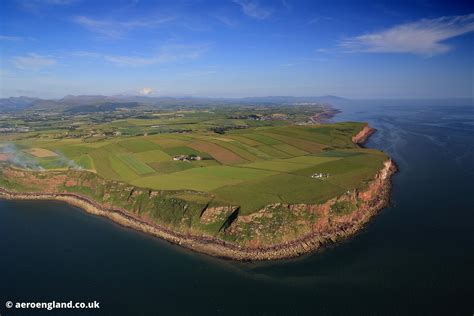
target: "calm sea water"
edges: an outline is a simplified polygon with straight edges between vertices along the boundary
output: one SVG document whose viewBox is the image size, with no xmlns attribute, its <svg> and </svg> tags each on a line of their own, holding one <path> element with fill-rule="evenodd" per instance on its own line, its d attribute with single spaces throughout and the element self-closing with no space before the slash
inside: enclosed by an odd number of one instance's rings
<svg viewBox="0 0 474 316">
<path fill-rule="evenodd" d="M 400 172 L 395 176 L 391 207 L 385 209 L 357 236 L 339 245 L 294 260 L 260 263 L 240 263 L 217 259 L 190 252 L 152 237 L 121 227 L 105 219 L 87 214 L 79 209 L 55 202 L 0 202 L 0 315 L 19 315 L 20 311 L 6 310 L 4 301 L 95 301 L 101 301 L 101 311 L 111 315 L 174 314 L 256 314 L 360 315 L 375 314 L 472 315 L 474 311 L 474 115 L 473 107 L 451 106 L 444 107 L 396 106 L 384 107 L 359 106 L 346 110 L 336 120 L 366 120 L 379 130 L 366 145 L 387 151 L 399 164 Z M 88 314 L 92 311 L 80 311 L 79 314 Z"/>
</svg>

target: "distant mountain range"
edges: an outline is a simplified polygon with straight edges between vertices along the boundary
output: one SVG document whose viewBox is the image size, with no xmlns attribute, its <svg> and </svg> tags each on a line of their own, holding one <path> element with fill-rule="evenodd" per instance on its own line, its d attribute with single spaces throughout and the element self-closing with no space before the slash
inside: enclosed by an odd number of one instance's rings
<svg viewBox="0 0 474 316">
<path fill-rule="evenodd" d="M 317 103 L 330 104 L 335 102 L 339 102 L 346 99 L 335 96 L 304 97 L 284 96 L 253 97 L 237 98 L 211 98 L 189 97 L 159 97 L 143 96 L 121 95 L 112 96 L 94 95 L 79 95 L 77 96 L 69 95 L 59 99 L 45 99 L 25 97 L 13 97 L 0 99 L 0 111 L 16 111 L 21 110 L 44 111 L 52 111 L 76 113 L 85 112 L 112 111 L 118 108 L 134 108 L 142 106 L 151 107 L 185 106 L 234 105 L 288 105 L 302 103 Z"/>
<path fill-rule="evenodd" d="M 29 111 L 49 111 L 69 113 L 81 113 L 114 111 L 119 108 L 138 109 L 170 108 L 176 106 L 189 107 L 231 105 L 265 105 L 270 106 L 315 103 L 335 106 L 339 109 L 360 108 L 370 105 L 383 106 L 396 106 L 400 105 L 421 106 L 463 106 L 467 105 L 474 106 L 474 98 L 428 99 L 348 99 L 332 95 L 308 97 L 281 96 L 231 98 L 185 97 L 163 97 L 124 95 L 107 96 L 101 95 L 68 95 L 60 99 L 42 99 L 22 96 L 18 97 L 0 98 L 0 112 Z"/>
<path fill-rule="evenodd" d="M 40 99 L 21 96 L 22 97 L 13 97 L 0 99 L 0 110 L 19 110 L 24 109 L 29 107 L 34 103 L 38 101 L 40 101 Z"/>
</svg>

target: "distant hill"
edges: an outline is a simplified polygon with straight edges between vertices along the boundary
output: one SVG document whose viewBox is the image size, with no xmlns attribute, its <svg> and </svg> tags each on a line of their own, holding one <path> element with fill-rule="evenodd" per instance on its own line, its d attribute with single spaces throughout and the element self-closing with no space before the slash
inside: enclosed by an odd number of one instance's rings
<svg viewBox="0 0 474 316">
<path fill-rule="evenodd" d="M 68 95 L 60 99 L 44 99 L 24 97 L 13 97 L 0 99 L 0 111 L 13 111 L 20 110 L 43 111 L 52 111 L 74 113 L 112 111 L 118 108 L 157 107 L 182 106 L 207 106 L 230 105 L 249 105 L 253 104 L 258 105 L 288 105 L 302 103 L 320 103 L 329 104 L 336 101 L 340 101 L 345 99 L 335 96 L 304 97 L 284 96 L 253 97 L 237 98 L 214 98 L 192 97 L 157 97 L 126 95 L 107 96 L 99 95 Z"/>
<path fill-rule="evenodd" d="M 333 96 L 328 95 L 328 96 L 303 97 L 287 96 L 279 96 L 257 97 L 248 97 L 237 99 L 242 102 L 249 103 L 260 103 L 279 104 L 283 104 L 306 103 L 330 103 L 336 101 L 344 100 L 344 98 Z"/>
<path fill-rule="evenodd" d="M 302 97 L 286 96 L 247 97 L 239 98 L 218 98 L 185 96 L 181 97 L 160 96 L 116 95 L 112 96 L 96 95 L 68 95 L 60 99 L 44 99 L 27 97 L 23 96 L 19 97 L 0 98 L 0 112 L 28 111 L 49 111 L 71 113 L 104 112 L 113 111 L 120 108 L 129 109 L 150 109 L 180 107 L 220 106 L 233 105 L 263 105 L 267 106 L 280 105 L 293 105 L 313 103 L 331 105 L 340 109 L 357 108 L 370 104 L 375 104 L 380 106 L 391 105 L 446 105 L 473 105 L 473 98 L 437 99 L 348 99 L 331 95 Z"/>
<path fill-rule="evenodd" d="M 29 107 L 36 102 L 41 100 L 37 98 L 33 98 L 21 96 L 19 97 L 14 97 L 4 98 L 0 99 L 0 110 L 21 110 Z"/>
</svg>

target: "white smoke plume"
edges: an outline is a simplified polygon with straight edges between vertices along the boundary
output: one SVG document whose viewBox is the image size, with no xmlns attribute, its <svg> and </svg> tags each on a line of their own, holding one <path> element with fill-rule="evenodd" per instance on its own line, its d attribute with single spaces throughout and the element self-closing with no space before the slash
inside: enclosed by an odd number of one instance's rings
<svg viewBox="0 0 474 316">
<path fill-rule="evenodd" d="M 60 164 L 60 166 L 65 166 L 71 169 L 78 170 L 83 170 L 83 167 L 77 164 L 75 161 L 68 158 L 61 153 L 59 152 L 54 152 L 58 155 L 57 160 L 58 158 L 58 164 Z"/>
<path fill-rule="evenodd" d="M 15 144 L 11 143 L 4 143 L 0 145 L 0 154 L 6 154 L 7 158 L 7 162 L 13 165 L 24 169 L 39 170 L 43 170 L 45 169 L 41 166 L 36 158 L 32 156 L 27 154 L 18 148 Z M 77 164 L 75 161 L 68 158 L 60 152 L 56 152 L 57 156 L 51 164 L 52 167 L 62 168 L 66 167 L 72 169 L 79 170 L 83 170 L 83 167 Z"/>
<path fill-rule="evenodd" d="M 0 144 L 0 153 L 7 155 L 7 162 L 8 162 L 15 166 L 26 169 L 39 170 L 43 170 L 43 168 L 39 165 L 37 160 L 33 157 L 24 153 L 23 151 L 19 150 L 15 144 L 11 143 Z"/>
</svg>

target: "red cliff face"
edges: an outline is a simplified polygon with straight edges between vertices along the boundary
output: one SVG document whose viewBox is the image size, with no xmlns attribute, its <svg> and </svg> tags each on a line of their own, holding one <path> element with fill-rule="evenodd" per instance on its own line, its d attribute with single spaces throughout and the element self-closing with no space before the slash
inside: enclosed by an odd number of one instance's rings
<svg viewBox="0 0 474 316">
<path fill-rule="evenodd" d="M 96 201 L 76 193 L 59 193 L 57 188 L 74 185 L 75 181 L 60 172 L 33 172 L 11 169 L 3 171 L 4 175 L 21 183 L 34 184 L 38 189 L 38 193 L 25 193 L 8 191 L 0 188 L 0 197 L 11 199 L 24 199 L 35 200 L 54 199 L 63 201 L 82 208 L 88 212 L 106 217 L 125 226 L 134 228 L 178 244 L 193 250 L 217 256 L 240 260 L 268 260 L 293 257 L 315 250 L 328 243 L 332 243 L 352 235 L 362 228 L 364 224 L 388 203 L 390 188 L 390 177 L 397 169 L 391 160 L 387 160 L 382 168 L 364 190 L 352 191 L 321 204 L 275 204 L 249 215 L 238 215 L 231 206 L 206 209 L 201 215 L 200 222 L 204 225 L 230 213 L 236 213 L 236 218 L 226 226 L 222 226 L 223 235 L 211 236 L 201 232 L 185 231 L 161 225 L 150 221 L 145 217 L 120 208 L 113 207 L 107 203 L 100 204 Z M 337 213 L 333 208 L 337 203 L 351 205 L 350 212 Z M 246 234 L 251 234 L 251 238 L 241 238 Z M 232 242 L 222 238 L 226 236 L 231 238 Z M 87 185 L 87 181 L 81 181 L 81 185 Z"/>
<path fill-rule="evenodd" d="M 306 240 L 317 240 L 321 243 L 337 239 L 355 232 L 376 213 L 388 203 L 391 176 L 395 171 L 395 165 L 391 160 L 387 160 L 382 168 L 364 190 L 351 191 L 320 204 L 273 204 L 251 214 L 238 216 L 226 232 L 248 248 L 260 249 L 277 244 L 286 244 Z M 335 206 L 342 203 L 350 207 L 349 212 L 340 214 L 334 211 Z M 242 239 L 243 234 L 250 238 Z"/>
<path fill-rule="evenodd" d="M 363 129 L 358 133 L 354 136 L 352 138 L 352 142 L 361 145 L 367 141 L 367 140 L 376 130 L 372 128 L 367 125 L 365 125 Z"/>
<path fill-rule="evenodd" d="M 8 179 L 13 179 L 15 182 L 25 186 L 31 187 L 35 187 L 44 192 L 56 192 L 59 186 L 63 184 L 67 179 L 67 175 L 62 172 L 43 172 L 37 171 L 33 173 L 30 171 L 10 168 L 6 168 L 3 172 L 3 176 Z"/>
</svg>

